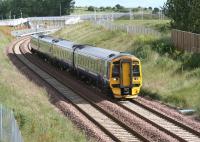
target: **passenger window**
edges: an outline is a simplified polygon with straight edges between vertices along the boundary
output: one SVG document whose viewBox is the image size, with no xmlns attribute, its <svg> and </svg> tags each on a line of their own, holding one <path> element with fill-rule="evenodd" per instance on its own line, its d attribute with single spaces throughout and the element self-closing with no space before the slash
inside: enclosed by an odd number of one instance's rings
<svg viewBox="0 0 200 142">
<path fill-rule="evenodd" d="M 83 68 L 84 63 L 84 59 L 82 55 L 81 56 L 81 64 Z"/>
<path fill-rule="evenodd" d="M 101 70 L 103 76 L 104 74 L 105 62 L 106 61 L 102 61 L 101 64 Z"/>
<path fill-rule="evenodd" d="M 92 59 L 90 57 L 90 69 L 92 72 L 93 64 Z"/>
<path fill-rule="evenodd" d="M 89 59 L 88 57 L 88 67 L 90 70 L 91 66 L 90 57 Z"/>
<path fill-rule="evenodd" d="M 81 58 L 79 54 L 78 59 L 78 64 L 80 67 L 81 62 Z"/>
<path fill-rule="evenodd" d="M 65 55 L 66 59 L 68 59 L 68 52 L 66 50 Z"/>
<path fill-rule="evenodd" d="M 88 69 L 89 67 L 89 60 L 90 59 L 86 58 L 87 62 L 86 61 L 87 65 L 86 65 Z"/>
<path fill-rule="evenodd" d="M 99 72 L 99 60 L 97 60 L 96 63 L 96 68 L 98 74 Z"/>
<path fill-rule="evenodd" d="M 94 70 L 96 73 L 97 69 L 96 60 L 94 60 Z"/>
<path fill-rule="evenodd" d="M 92 60 L 92 71 L 96 71 L 94 69 L 94 60 Z"/>
</svg>

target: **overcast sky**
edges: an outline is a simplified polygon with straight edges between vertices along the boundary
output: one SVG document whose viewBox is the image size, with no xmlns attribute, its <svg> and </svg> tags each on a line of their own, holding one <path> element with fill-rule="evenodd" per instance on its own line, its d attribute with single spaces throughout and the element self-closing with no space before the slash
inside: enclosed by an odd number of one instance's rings
<svg viewBox="0 0 200 142">
<path fill-rule="evenodd" d="M 94 6 L 98 7 L 102 6 L 106 7 L 104 6 L 112 6 L 112 7 L 116 5 L 117 4 L 119 4 L 126 7 L 139 7 L 137 6 L 147 7 L 151 6 L 152 7 L 162 7 L 163 5 L 167 0 L 75 0 L 76 3 L 75 6 Z"/>
</svg>

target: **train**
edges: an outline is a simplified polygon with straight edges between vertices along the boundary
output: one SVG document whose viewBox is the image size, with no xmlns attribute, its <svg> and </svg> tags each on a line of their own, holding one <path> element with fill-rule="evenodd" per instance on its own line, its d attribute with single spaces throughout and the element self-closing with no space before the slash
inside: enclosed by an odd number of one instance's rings
<svg viewBox="0 0 200 142">
<path fill-rule="evenodd" d="M 132 99 L 137 97 L 140 92 L 142 85 L 142 71 L 141 62 L 138 58 L 133 55 L 126 53 L 119 52 L 106 49 L 89 45 L 81 44 L 74 43 L 74 42 L 45 35 L 32 35 L 30 43 L 31 51 L 40 55 L 47 60 L 49 60 L 63 69 L 75 72 L 76 76 L 81 78 L 85 78 L 92 82 L 99 88 L 103 91 L 108 93 L 108 94 L 115 98 L 122 99 Z"/>
</svg>

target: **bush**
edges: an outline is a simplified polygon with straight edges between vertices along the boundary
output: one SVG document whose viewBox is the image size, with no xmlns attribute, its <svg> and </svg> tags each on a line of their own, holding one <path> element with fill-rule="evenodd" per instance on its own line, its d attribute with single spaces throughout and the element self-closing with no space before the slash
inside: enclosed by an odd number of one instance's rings
<svg viewBox="0 0 200 142">
<path fill-rule="evenodd" d="M 88 11 L 94 11 L 96 9 L 92 6 L 89 6 L 88 9 Z"/>
<path fill-rule="evenodd" d="M 187 61 L 186 62 L 185 61 L 183 65 L 184 67 L 184 68 L 188 69 L 192 69 L 200 67 L 200 54 L 198 53 L 191 54 L 189 52 L 190 56 L 189 54 L 189 58 L 183 59 Z"/>
<path fill-rule="evenodd" d="M 155 100 L 161 100 L 161 95 L 160 95 L 156 93 L 150 92 L 149 90 L 142 88 L 140 92 L 140 96 L 147 97 L 148 97 Z"/>
<path fill-rule="evenodd" d="M 164 98 L 165 102 L 170 103 L 168 104 L 172 104 L 181 108 L 185 108 L 188 107 L 187 99 L 182 95 L 180 96 L 171 95 L 169 96 L 168 96 Z"/>
<path fill-rule="evenodd" d="M 152 51 L 150 47 L 151 46 L 146 45 L 142 47 L 138 47 L 137 49 L 133 50 L 132 54 L 137 56 L 139 59 L 143 60 L 150 59 Z"/>
<path fill-rule="evenodd" d="M 22 129 L 25 124 L 26 120 L 26 116 L 23 114 L 19 112 L 17 113 L 15 113 L 15 118 L 18 124 L 19 124 L 19 128 Z"/>
<path fill-rule="evenodd" d="M 170 59 L 165 57 L 161 57 L 160 59 L 156 61 L 156 63 L 158 66 L 156 67 L 159 67 L 161 69 L 165 69 L 172 70 L 174 68 L 175 64 L 175 62 L 174 61 Z"/>
<path fill-rule="evenodd" d="M 200 68 L 198 68 L 194 70 L 189 72 L 186 76 L 186 78 L 190 79 L 191 78 L 200 78 Z"/>
<path fill-rule="evenodd" d="M 159 54 L 164 55 L 164 54 L 169 55 L 173 57 L 174 53 L 176 53 L 175 50 L 175 48 L 172 44 L 169 38 L 167 36 L 166 38 L 162 38 L 157 40 L 153 42 L 152 43 L 152 49 L 158 52 Z"/>
</svg>

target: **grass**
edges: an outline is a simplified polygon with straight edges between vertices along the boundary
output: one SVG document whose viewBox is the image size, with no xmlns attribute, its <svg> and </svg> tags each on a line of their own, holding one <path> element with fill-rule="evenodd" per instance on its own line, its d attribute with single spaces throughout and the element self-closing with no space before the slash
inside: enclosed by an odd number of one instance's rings
<svg viewBox="0 0 200 142">
<path fill-rule="evenodd" d="M 194 54 L 186 53 L 175 50 L 170 41 L 168 34 L 164 34 L 164 36 L 160 37 L 147 36 L 143 35 L 138 36 L 134 35 L 130 35 L 124 32 L 120 31 L 110 31 L 98 26 L 95 26 L 87 22 L 84 23 L 68 26 L 54 34 L 54 36 L 60 37 L 80 43 L 87 44 L 123 52 L 128 52 L 133 54 L 140 58 L 142 62 L 143 74 L 143 87 L 141 95 L 147 96 L 155 99 L 160 100 L 174 106 L 184 108 L 193 108 L 197 110 L 200 115 L 200 82 L 200 64 L 199 62 L 200 58 L 200 54 Z M 160 22 L 151 23 L 151 26 L 156 25 Z M 146 25 L 146 21 L 142 24 Z M 139 23 L 142 21 L 138 21 L 138 25 Z M 166 24 L 165 22 L 162 23 Z"/>
<path fill-rule="evenodd" d="M 140 26 L 138 25 L 142 26 L 140 25 L 150 28 L 152 28 L 160 32 L 165 33 L 169 32 L 170 28 L 169 24 L 170 22 L 170 20 L 160 20 L 156 19 L 158 20 L 115 20 L 114 23 L 119 24 L 133 25 L 137 25 Z"/>
<path fill-rule="evenodd" d="M 74 15 L 75 15 L 79 14 L 77 15 L 82 14 L 95 14 L 95 11 L 88 11 L 88 8 L 86 7 L 79 7 L 78 9 L 76 6 L 71 14 Z M 98 9 L 97 8 L 96 14 L 102 14 L 111 13 L 115 11 L 109 10 L 101 11 Z"/>
<path fill-rule="evenodd" d="M 45 89 L 37 86 L 36 84 L 29 80 L 14 67 L 11 62 L 5 54 L 5 47 L 12 39 L 9 34 L 10 28 L 0 27 L 0 71 L 0 104 L 9 108 L 13 110 L 23 136 L 24 141 L 31 142 L 63 142 L 67 141 L 71 142 L 78 141 L 88 141 L 85 135 L 74 127 L 70 120 L 67 119 L 64 115 L 57 111 L 55 107 L 50 103 L 48 95 Z"/>
</svg>

